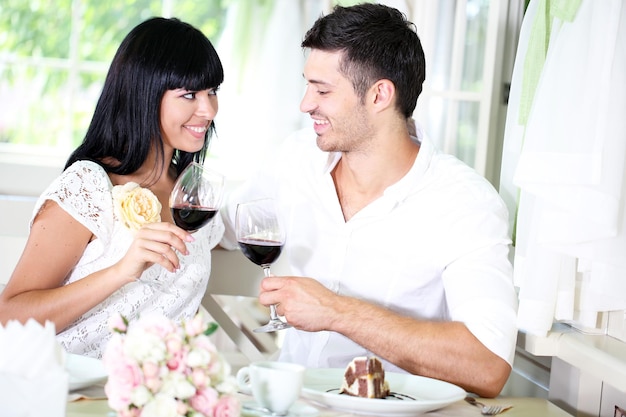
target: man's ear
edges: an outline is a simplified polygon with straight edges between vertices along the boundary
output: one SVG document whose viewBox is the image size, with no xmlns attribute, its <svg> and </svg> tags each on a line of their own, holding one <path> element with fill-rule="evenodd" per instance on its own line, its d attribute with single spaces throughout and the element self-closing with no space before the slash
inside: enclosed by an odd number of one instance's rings
<svg viewBox="0 0 626 417">
<path fill-rule="evenodd" d="M 372 96 L 373 98 L 372 102 L 374 106 L 379 107 L 381 110 L 393 106 L 395 103 L 395 85 L 390 80 L 386 79 L 380 79 L 374 83 L 371 89 Z"/>
</svg>

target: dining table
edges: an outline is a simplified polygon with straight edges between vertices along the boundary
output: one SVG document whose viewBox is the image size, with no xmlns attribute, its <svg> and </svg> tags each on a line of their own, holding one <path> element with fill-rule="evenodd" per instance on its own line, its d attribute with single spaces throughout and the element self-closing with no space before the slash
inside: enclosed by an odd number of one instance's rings
<svg viewBox="0 0 626 417">
<path fill-rule="evenodd" d="M 501 414 L 506 417 L 527 417 L 531 416 L 552 417 L 566 417 L 571 415 L 548 400 L 543 398 L 525 397 L 499 397 L 492 399 L 477 399 L 487 405 L 506 405 L 512 407 Z M 66 417 L 115 417 L 116 413 L 109 407 L 106 398 L 84 398 L 66 403 Z M 307 414 L 290 414 L 290 416 L 297 417 L 380 417 L 381 413 L 373 414 L 365 414 L 334 410 L 301 397 L 298 403 L 307 405 Z M 477 417 L 481 416 L 480 408 L 470 404 L 463 400 L 459 400 L 442 408 L 425 413 L 415 414 L 430 417 Z M 238 392 L 237 396 L 242 404 L 252 402 L 252 397 Z M 252 412 L 248 414 L 244 408 L 241 416 L 262 416 L 263 414 Z M 318 410 L 312 413 L 311 410 Z"/>
</svg>

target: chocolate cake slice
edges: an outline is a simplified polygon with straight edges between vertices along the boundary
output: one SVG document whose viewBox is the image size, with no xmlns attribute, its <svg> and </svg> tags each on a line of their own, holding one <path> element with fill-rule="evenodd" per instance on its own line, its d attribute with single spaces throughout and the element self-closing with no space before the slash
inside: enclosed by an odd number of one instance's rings
<svg viewBox="0 0 626 417">
<path fill-rule="evenodd" d="M 355 357 L 346 368 L 341 388 L 340 393 L 367 398 L 385 398 L 390 392 L 388 384 L 385 380 L 385 373 L 382 364 L 378 358 L 374 357 L 363 357 Z"/>
</svg>

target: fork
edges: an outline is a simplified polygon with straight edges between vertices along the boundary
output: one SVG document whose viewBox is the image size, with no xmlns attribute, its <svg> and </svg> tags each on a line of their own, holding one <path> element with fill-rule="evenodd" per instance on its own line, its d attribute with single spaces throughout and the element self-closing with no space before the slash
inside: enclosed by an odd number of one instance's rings
<svg viewBox="0 0 626 417">
<path fill-rule="evenodd" d="M 469 396 L 465 396 L 465 401 L 480 408 L 481 408 L 481 415 L 497 415 L 513 407 L 511 406 L 507 406 L 493 405 L 489 406 L 482 403 L 478 401 L 473 397 Z"/>
</svg>

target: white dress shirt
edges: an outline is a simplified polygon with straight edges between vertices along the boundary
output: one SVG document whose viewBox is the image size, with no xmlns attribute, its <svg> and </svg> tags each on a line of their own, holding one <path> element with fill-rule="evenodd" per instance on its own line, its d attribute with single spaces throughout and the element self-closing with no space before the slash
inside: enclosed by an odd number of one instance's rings
<svg viewBox="0 0 626 417">
<path fill-rule="evenodd" d="M 402 314 L 425 320 L 452 320 L 464 322 L 472 333 L 492 351 L 512 364 L 517 331 L 515 327 L 517 300 L 512 281 L 512 269 L 509 261 L 508 212 L 494 188 L 476 172 L 455 158 L 438 152 L 431 141 L 423 137 L 417 158 L 411 170 L 397 183 L 387 188 L 382 196 L 345 222 L 331 175 L 332 170 L 341 157 L 341 153 L 328 153 L 318 150 L 313 130 L 303 129 L 288 138 L 274 160 L 266 162 L 264 169 L 231 194 L 224 211 L 226 231 L 222 246 L 236 248 L 233 226 L 237 203 L 268 196 L 278 199 L 287 231 L 284 254 L 294 275 L 313 277 L 338 294 L 360 298 Z M 285 336 L 280 358 L 286 361 L 301 363 L 308 367 L 344 367 L 356 356 L 372 354 L 336 332 L 305 332 L 289 328 Z M 385 370 L 398 371 L 391 363 L 385 363 Z"/>
</svg>

